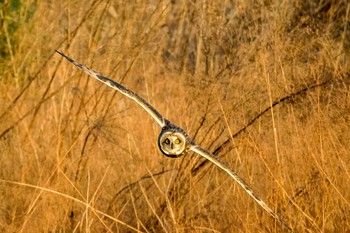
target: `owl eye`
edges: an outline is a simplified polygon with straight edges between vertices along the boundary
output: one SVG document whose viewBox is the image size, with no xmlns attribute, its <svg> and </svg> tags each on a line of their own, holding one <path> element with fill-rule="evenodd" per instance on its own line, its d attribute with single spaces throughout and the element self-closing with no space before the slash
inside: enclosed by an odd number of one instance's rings
<svg viewBox="0 0 350 233">
<path fill-rule="evenodd" d="M 170 140 L 169 139 L 165 139 L 164 143 L 165 141 L 165 144 L 170 144 Z"/>
<path fill-rule="evenodd" d="M 181 142 L 180 139 L 176 139 L 174 142 L 175 144 L 179 144 Z"/>
</svg>

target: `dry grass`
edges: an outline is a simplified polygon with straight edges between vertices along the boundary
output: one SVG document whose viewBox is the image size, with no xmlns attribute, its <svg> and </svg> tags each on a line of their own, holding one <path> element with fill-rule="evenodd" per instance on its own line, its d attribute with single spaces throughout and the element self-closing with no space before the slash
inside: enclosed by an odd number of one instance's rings
<svg viewBox="0 0 350 233">
<path fill-rule="evenodd" d="M 216 153 L 231 165 L 276 212 L 280 215 L 298 232 L 350 232 L 350 226 L 350 52 L 350 4 L 345 0 L 289 0 L 208 1 L 75 1 L 6 0 L 1 5 L 2 27 L 0 37 L 1 60 L 0 65 L 0 155 L 0 232 L 277 232 L 284 231 L 237 184 L 224 173 L 194 154 L 177 159 L 165 158 L 157 148 L 158 126 L 141 108 L 128 99 L 90 78 L 54 53 L 54 49 L 59 49 L 80 62 L 120 82 L 142 95 L 170 120 L 182 127 L 202 146 Z"/>
</svg>

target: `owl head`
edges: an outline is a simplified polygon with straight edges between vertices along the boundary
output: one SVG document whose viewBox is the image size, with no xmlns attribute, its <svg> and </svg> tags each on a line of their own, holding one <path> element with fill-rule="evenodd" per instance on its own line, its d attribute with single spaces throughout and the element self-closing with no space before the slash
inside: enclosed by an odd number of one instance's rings
<svg viewBox="0 0 350 233">
<path fill-rule="evenodd" d="M 187 152 L 189 143 L 186 136 L 182 132 L 172 131 L 165 131 L 163 130 L 159 136 L 158 141 L 158 143 L 159 147 L 163 154 L 169 157 L 175 158 L 179 157 L 183 155 Z"/>
</svg>

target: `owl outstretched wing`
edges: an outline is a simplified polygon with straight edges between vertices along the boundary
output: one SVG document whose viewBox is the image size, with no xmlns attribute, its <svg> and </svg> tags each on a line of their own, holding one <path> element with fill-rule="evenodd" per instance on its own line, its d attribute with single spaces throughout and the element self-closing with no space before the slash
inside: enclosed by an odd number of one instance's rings
<svg viewBox="0 0 350 233">
<path fill-rule="evenodd" d="M 190 150 L 200 155 L 214 164 L 224 171 L 236 181 L 253 199 L 268 213 L 277 221 L 281 224 L 285 226 L 288 230 L 292 231 L 292 229 L 270 208 L 267 205 L 262 199 L 258 197 L 247 183 L 232 170 L 232 168 L 222 161 L 216 156 L 204 149 L 197 145 L 191 145 Z"/>
<path fill-rule="evenodd" d="M 124 95 L 135 101 L 137 103 L 151 115 L 162 128 L 166 125 L 167 121 L 157 110 L 140 96 L 132 91 L 124 87 L 124 86 L 109 78 L 104 76 L 97 72 L 75 61 L 71 58 L 59 51 L 55 50 L 57 53 L 61 55 L 76 66 L 91 76 L 105 84 L 118 91 Z"/>
</svg>

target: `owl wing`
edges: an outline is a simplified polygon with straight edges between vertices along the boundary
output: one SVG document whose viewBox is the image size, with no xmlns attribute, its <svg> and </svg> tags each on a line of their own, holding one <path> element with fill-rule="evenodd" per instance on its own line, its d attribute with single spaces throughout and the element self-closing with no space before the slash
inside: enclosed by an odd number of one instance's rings
<svg viewBox="0 0 350 233">
<path fill-rule="evenodd" d="M 152 106 L 140 96 L 132 91 L 126 88 L 120 84 L 109 78 L 104 76 L 97 72 L 75 61 L 71 58 L 61 52 L 55 50 L 57 53 L 61 55 L 76 66 L 87 73 L 89 75 L 116 90 L 135 101 L 137 103 L 144 109 L 156 120 L 158 124 L 162 127 L 166 125 L 166 119 Z"/>
<path fill-rule="evenodd" d="M 200 155 L 208 160 L 213 163 L 221 169 L 223 170 L 235 180 L 260 206 L 276 220 L 287 228 L 292 231 L 292 229 L 270 208 L 267 205 L 263 200 L 258 197 L 247 183 L 232 170 L 232 168 L 222 161 L 216 156 L 204 149 L 197 145 L 191 145 L 190 150 Z"/>
</svg>

